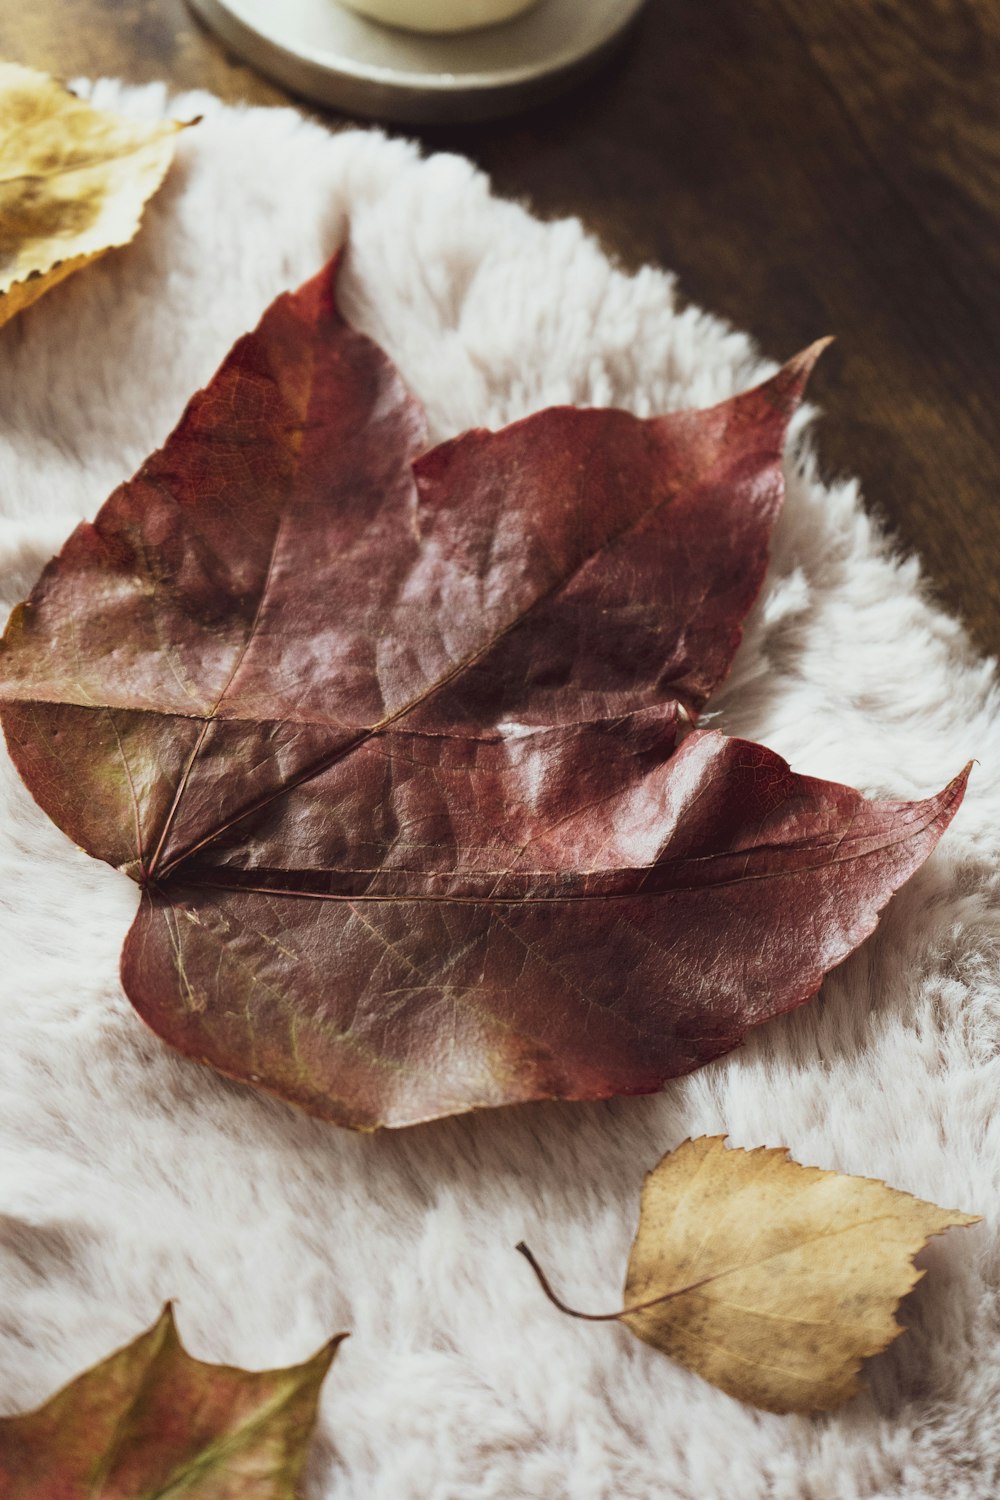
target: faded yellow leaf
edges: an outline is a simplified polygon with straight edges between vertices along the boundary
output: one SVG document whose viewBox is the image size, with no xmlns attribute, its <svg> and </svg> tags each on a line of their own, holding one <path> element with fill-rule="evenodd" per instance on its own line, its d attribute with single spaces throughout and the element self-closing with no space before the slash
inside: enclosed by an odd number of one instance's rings
<svg viewBox="0 0 1000 1500">
<path fill-rule="evenodd" d="M 0 61 L 0 327 L 59 282 L 113 247 L 128 243 L 136 233 L 144 204 L 162 182 L 171 160 L 179 124 L 171 121 L 143 122 L 96 110 L 42 72 Z"/>
<path fill-rule="evenodd" d="M 835 1408 L 856 1393 L 862 1360 L 885 1349 L 903 1330 L 894 1315 L 901 1299 L 923 1275 L 912 1259 L 931 1236 L 977 1221 L 977 1216 L 943 1209 L 873 1180 L 802 1166 L 790 1160 L 786 1148 L 726 1149 L 722 1136 L 686 1141 L 647 1175 L 642 1193 L 639 1226 L 628 1266 L 623 1312 L 606 1316 L 623 1321 L 636 1335 L 739 1399 L 778 1413 L 811 1412 Z M 553 1301 L 567 1311 L 548 1286 L 529 1252 L 524 1251 Z"/>
<path fill-rule="evenodd" d="M 73 1381 L 36 1412 L 0 1420 L 0 1492 L 5 1500 L 149 1500 L 168 1495 L 187 1500 L 293 1500 L 315 1419 L 320 1387 L 343 1335 L 331 1341 L 306 1363 L 286 1369 L 257 1372 L 203 1363 L 187 1355 L 180 1342 L 169 1306 L 153 1328 Z"/>
</svg>

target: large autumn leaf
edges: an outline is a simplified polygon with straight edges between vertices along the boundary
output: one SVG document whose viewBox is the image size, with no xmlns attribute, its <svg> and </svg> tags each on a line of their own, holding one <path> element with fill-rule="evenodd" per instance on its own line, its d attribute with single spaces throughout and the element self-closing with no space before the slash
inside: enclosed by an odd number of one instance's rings
<svg viewBox="0 0 1000 1500">
<path fill-rule="evenodd" d="M 875 1180 L 802 1166 L 789 1159 L 786 1148 L 726 1149 L 722 1136 L 689 1140 L 663 1158 L 644 1181 L 638 1227 L 629 1262 L 622 1311 L 609 1314 L 579 1313 L 558 1298 L 526 1244 L 519 1245 L 550 1299 L 565 1313 L 591 1321 L 621 1321 L 637 1336 L 740 1399 L 779 1413 L 829 1411 L 857 1394 L 862 1361 L 882 1351 L 905 1330 L 895 1317 L 900 1301 L 924 1275 L 912 1262 L 931 1236 L 978 1222 L 978 1216 L 942 1208 Z"/>
<path fill-rule="evenodd" d="M 175 1047 L 342 1124 L 366 1128 L 529 1099 L 646 1092 L 737 1045 L 748 1027 L 800 1003 L 874 926 L 879 908 L 931 850 L 962 796 L 962 779 L 925 803 L 870 803 L 848 789 L 796 776 L 770 751 L 710 732 L 677 740 L 728 668 L 766 565 L 769 535 L 781 502 L 783 436 L 815 354 L 800 355 L 767 384 L 710 410 L 641 420 L 621 411 L 551 408 L 499 432 L 474 431 L 426 452 L 423 416 L 383 352 L 341 320 L 330 270 L 275 303 L 190 405 L 169 442 L 74 535 L 9 622 L 2 650 L 0 712 L 12 755 L 37 800 L 77 843 L 137 879 L 143 900 L 123 955 L 123 983 L 140 1014 Z"/>
<path fill-rule="evenodd" d="M 183 1350 L 169 1306 L 152 1328 L 81 1375 L 32 1413 L 0 1419 L 0 1492 L 6 1500 L 153 1500 L 169 1496 L 187 1500 L 294 1500 L 315 1420 L 320 1387 L 344 1335 L 339 1335 L 301 1366 L 259 1372 L 202 1363 Z"/>
</svg>

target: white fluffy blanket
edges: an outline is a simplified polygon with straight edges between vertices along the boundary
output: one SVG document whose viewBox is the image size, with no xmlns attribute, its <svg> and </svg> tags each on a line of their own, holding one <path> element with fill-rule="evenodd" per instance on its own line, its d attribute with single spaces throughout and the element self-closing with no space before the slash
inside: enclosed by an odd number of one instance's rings
<svg viewBox="0 0 1000 1500">
<path fill-rule="evenodd" d="M 731 678 L 715 702 L 717 725 L 772 745 L 801 770 L 898 797 L 928 793 L 977 756 L 967 803 L 930 862 L 892 903 L 876 936 L 827 980 L 820 999 L 758 1033 L 742 1051 L 651 1098 L 592 1106 L 524 1106 L 367 1139 L 314 1121 L 169 1053 L 133 1014 L 117 983 L 118 953 L 137 898 L 130 882 L 77 851 L 34 805 L 4 756 L 0 765 L 0 1405 L 22 1410 L 149 1324 L 170 1297 L 190 1351 L 209 1360 L 264 1366 L 301 1360 L 334 1330 L 353 1330 L 326 1384 L 308 1494 L 336 1500 L 994 1500 L 1000 1466 L 1000 1110 L 1000 898 L 1000 738 L 993 671 L 922 594 L 917 565 L 893 559 L 850 482 L 820 482 L 801 419 L 770 573 Z M 643 412 L 718 401 L 765 372 L 748 338 L 677 302 L 668 274 L 622 275 L 576 222 L 539 224 L 457 157 L 430 158 L 370 131 L 331 135 L 290 111 L 236 111 L 190 96 L 171 105 L 177 115 L 204 113 L 134 245 L 70 281 L 4 331 L 0 351 L 0 601 L 21 599 L 50 552 L 170 430 L 185 401 L 277 291 L 305 279 L 350 232 L 345 310 L 390 350 L 442 436 L 472 424 L 500 424 L 552 401 L 621 405 Z M 575 1304 L 603 1311 L 617 1305 L 643 1171 L 687 1135 L 726 1130 L 739 1145 L 786 1143 L 799 1161 L 867 1175 L 986 1217 L 985 1225 L 934 1242 L 923 1257 L 931 1272 L 903 1308 L 909 1333 L 867 1370 L 867 1392 L 830 1418 L 779 1418 L 743 1407 L 611 1325 L 575 1324 L 548 1306 L 513 1244 L 525 1237 Z M 164 94 L 99 85 L 97 101 L 156 114 Z"/>
</svg>

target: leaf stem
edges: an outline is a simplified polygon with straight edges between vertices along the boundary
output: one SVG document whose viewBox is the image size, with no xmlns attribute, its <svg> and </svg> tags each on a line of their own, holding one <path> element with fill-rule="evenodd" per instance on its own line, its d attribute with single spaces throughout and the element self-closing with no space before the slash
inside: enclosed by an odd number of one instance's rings
<svg viewBox="0 0 1000 1500">
<path fill-rule="evenodd" d="M 711 1276 L 611 1313 L 594 1314 L 573 1309 L 558 1297 L 528 1246 L 522 1240 L 515 1248 L 527 1260 L 548 1300 L 562 1312 L 577 1319 L 601 1322 L 619 1320 L 659 1305 L 685 1293 L 693 1291 L 718 1278 Z"/>
<path fill-rule="evenodd" d="M 623 1313 L 619 1312 L 600 1314 L 587 1313 L 571 1308 L 558 1297 L 528 1246 L 522 1241 L 517 1244 L 515 1248 L 527 1260 L 548 1300 L 562 1312 L 574 1318 L 590 1321 L 615 1321 L 620 1319 Z"/>
<path fill-rule="evenodd" d="M 665 1299 L 659 1296 L 651 1301 L 610 1313 L 594 1314 L 574 1309 L 562 1301 L 555 1292 L 528 1246 L 522 1241 L 517 1244 L 516 1250 L 523 1255 L 532 1269 L 543 1291 L 550 1302 L 565 1314 L 578 1319 L 597 1322 L 616 1321 L 632 1313 L 640 1311 Z"/>
</svg>

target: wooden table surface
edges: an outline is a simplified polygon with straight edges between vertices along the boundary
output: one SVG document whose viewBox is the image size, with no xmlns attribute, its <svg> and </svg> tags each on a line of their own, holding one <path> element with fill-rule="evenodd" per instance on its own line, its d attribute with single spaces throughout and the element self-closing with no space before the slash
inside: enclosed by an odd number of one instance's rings
<svg viewBox="0 0 1000 1500">
<path fill-rule="evenodd" d="M 858 474 L 869 506 L 886 519 L 904 546 L 922 555 L 934 593 L 963 617 L 980 645 L 1000 653 L 1000 486 L 997 454 L 1000 402 L 1000 5 L 983 0 L 652 0 L 627 49 L 595 80 L 532 114 L 485 126 L 414 131 L 429 146 L 460 150 L 488 170 L 500 192 L 528 200 L 543 217 L 577 213 L 627 266 L 652 260 L 677 271 L 684 294 L 753 333 L 768 354 L 781 359 L 826 331 L 839 335 L 812 388 L 825 413 L 818 439 L 826 472 Z M 228 100 L 286 103 L 286 95 L 240 64 L 192 18 L 183 0 L 12 0 L 0 15 L 0 54 L 63 76 L 113 74 L 137 82 L 161 77 L 180 88 L 205 86 Z"/>
</svg>

